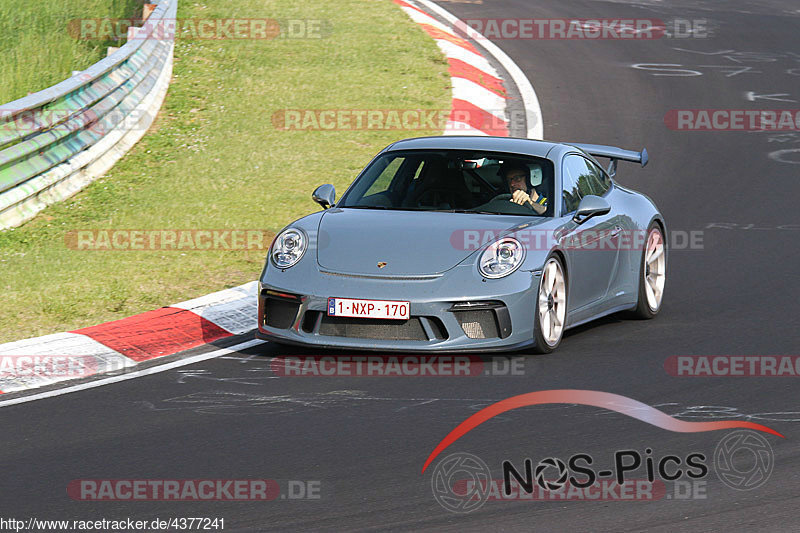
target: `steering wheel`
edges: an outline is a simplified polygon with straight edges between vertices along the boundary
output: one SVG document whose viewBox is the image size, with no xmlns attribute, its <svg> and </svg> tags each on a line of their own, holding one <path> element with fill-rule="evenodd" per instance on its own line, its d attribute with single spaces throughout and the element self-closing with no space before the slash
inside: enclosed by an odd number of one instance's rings
<svg viewBox="0 0 800 533">
<path fill-rule="evenodd" d="M 496 196 L 490 202 L 498 201 L 511 200 L 514 194 L 504 193 Z M 522 204 L 518 204 L 531 210 L 535 211 L 532 205 L 527 202 Z"/>
<path fill-rule="evenodd" d="M 503 200 L 511 200 L 511 199 L 513 195 L 509 193 L 502 193 L 492 198 L 490 201 L 491 202 Z"/>
</svg>

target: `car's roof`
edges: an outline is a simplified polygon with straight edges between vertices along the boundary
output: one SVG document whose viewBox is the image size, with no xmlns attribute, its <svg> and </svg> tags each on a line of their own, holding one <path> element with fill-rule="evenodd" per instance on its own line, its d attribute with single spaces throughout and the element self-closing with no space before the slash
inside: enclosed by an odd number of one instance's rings
<svg viewBox="0 0 800 533">
<path fill-rule="evenodd" d="M 520 138 L 481 136 L 432 136 L 400 140 L 387 147 L 385 151 L 431 149 L 460 150 L 481 150 L 512 153 L 545 158 L 554 147 L 565 148 L 564 144 Z"/>
</svg>

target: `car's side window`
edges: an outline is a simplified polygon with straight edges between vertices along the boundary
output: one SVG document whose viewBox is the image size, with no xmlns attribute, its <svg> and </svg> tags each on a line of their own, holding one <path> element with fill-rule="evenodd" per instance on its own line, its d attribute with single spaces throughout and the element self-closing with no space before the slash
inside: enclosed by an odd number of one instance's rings
<svg viewBox="0 0 800 533">
<path fill-rule="evenodd" d="M 611 180 L 597 165 L 590 161 L 586 160 L 587 166 L 590 173 L 589 181 L 592 194 L 599 196 L 603 196 L 608 191 L 611 186 Z"/>
<path fill-rule="evenodd" d="M 579 155 L 569 155 L 564 159 L 563 172 L 563 182 L 564 186 L 562 195 L 563 201 L 563 214 L 569 213 L 576 210 L 581 199 L 587 195 L 603 196 L 611 186 L 611 181 L 605 173 L 594 163 Z"/>
<path fill-rule="evenodd" d="M 586 167 L 582 157 L 574 155 L 568 155 L 564 160 L 562 168 L 562 183 L 563 187 L 562 194 L 562 215 L 574 212 L 577 208 L 583 195 L 579 183 L 579 179 Z"/>
</svg>

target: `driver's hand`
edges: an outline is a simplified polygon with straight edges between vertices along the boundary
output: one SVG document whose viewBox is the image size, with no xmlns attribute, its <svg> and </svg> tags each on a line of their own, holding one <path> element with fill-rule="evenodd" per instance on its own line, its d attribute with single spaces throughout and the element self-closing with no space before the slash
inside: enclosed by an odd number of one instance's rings
<svg viewBox="0 0 800 533">
<path fill-rule="evenodd" d="M 529 202 L 533 203 L 530 196 L 526 192 L 522 190 L 516 190 L 512 195 L 511 201 L 520 205 L 523 205 Z"/>
</svg>

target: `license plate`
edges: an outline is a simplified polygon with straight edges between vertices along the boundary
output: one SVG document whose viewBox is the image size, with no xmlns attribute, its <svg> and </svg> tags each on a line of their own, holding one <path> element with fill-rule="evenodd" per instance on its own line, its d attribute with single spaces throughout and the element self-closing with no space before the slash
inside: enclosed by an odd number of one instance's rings
<svg viewBox="0 0 800 533">
<path fill-rule="evenodd" d="M 410 302 L 404 301 L 393 301 L 377 300 L 333 298 L 328 298 L 328 308 L 327 312 L 328 316 L 356 317 L 386 319 L 395 319 L 404 320 L 409 318 L 410 314 Z"/>
</svg>

